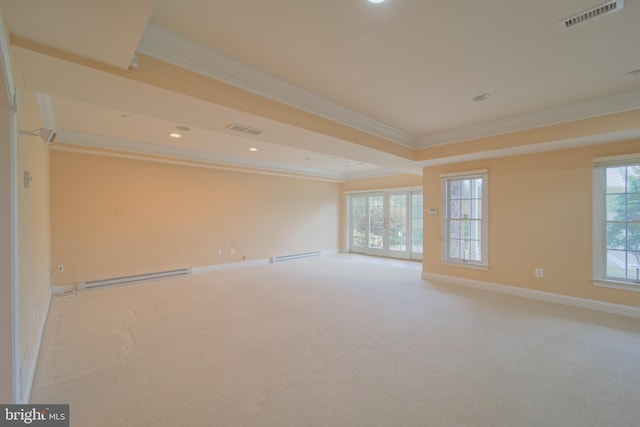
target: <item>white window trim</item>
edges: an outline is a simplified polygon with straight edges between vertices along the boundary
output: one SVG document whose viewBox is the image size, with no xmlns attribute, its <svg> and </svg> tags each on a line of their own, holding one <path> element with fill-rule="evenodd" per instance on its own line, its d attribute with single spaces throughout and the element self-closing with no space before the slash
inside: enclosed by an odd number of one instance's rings
<svg viewBox="0 0 640 427">
<path fill-rule="evenodd" d="M 487 271 L 489 270 L 489 265 L 487 264 L 477 262 L 473 261 L 458 261 L 453 259 L 449 259 L 441 258 L 441 264 L 446 265 L 466 268 Z M 443 249 L 446 251 L 446 248 Z"/>
<path fill-rule="evenodd" d="M 441 228 L 441 264 L 472 269 L 487 271 L 489 268 L 489 216 L 488 218 L 489 195 L 488 186 L 489 188 L 488 169 L 441 174 L 441 209 L 442 213 Z M 448 180 L 462 178 L 472 178 L 479 177 L 483 178 L 482 216 L 482 226 L 481 230 L 482 236 L 482 250 L 483 258 L 481 262 L 473 261 L 465 261 L 454 259 L 447 258 L 448 248 L 448 244 L 447 221 L 448 217 L 447 184 Z"/>
<path fill-rule="evenodd" d="M 604 248 L 605 234 L 603 225 L 605 220 L 604 197 L 605 189 L 604 168 L 612 166 L 622 166 L 636 163 L 640 163 L 640 153 L 635 154 L 593 158 L 592 186 L 592 233 L 593 237 L 592 250 L 593 275 L 592 281 L 595 286 L 602 287 L 640 292 L 640 285 L 633 282 L 606 278 L 604 262 L 606 252 Z"/>
</svg>

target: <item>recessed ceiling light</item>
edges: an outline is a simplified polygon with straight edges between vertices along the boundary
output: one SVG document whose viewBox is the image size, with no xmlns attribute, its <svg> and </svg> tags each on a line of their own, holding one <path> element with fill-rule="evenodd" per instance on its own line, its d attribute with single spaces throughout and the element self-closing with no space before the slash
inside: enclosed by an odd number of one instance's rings
<svg viewBox="0 0 640 427">
<path fill-rule="evenodd" d="M 489 93 L 484 93 L 479 95 L 478 95 L 473 98 L 473 101 L 479 102 L 477 101 L 483 101 L 487 99 L 491 96 Z"/>
<path fill-rule="evenodd" d="M 253 147 L 248 149 L 250 150 L 249 151 L 253 152 L 257 152 L 258 150 L 257 148 Z"/>
<path fill-rule="evenodd" d="M 185 126 L 177 125 L 179 126 L 175 126 L 176 129 L 182 131 L 190 131 L 191 129 L 189 127 Z"/>
<path fill-rule="evenodd" d="M 387 0 L 368 0 L 369 2 L 373 4 L 377 4 L 385 2 Z"/>
<path fill-rule="evenodd" d="M 169 136 L 173 138 L 181 138 L 182 136 L 181 134 L 177 133 L 170 133 Z"/>
<path fill-rule="evenodd" d="M 639 77 L 640 75 L 640 69 L 635 69 L 637 70 L 633 70 L 626 73 L 626 76 L 633 77 Z"/>
</svg>

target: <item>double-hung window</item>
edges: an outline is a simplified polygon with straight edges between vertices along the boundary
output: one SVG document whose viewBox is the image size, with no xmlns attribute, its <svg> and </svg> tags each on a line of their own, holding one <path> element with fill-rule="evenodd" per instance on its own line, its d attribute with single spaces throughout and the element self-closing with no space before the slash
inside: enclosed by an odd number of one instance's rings
<svg viewBox="0 0 640 427">
<path fill-rule="evenodd" d="M 594 159 L 593 188 L 593 249 L 594 283 L 598 285 L 640 290 L 640 154 L 636 155 L 611 157 Z"/>
<path fill-rule="evenodd" d="M 442 223 L 442 259 L 443 263 L 484 269 L 488 268 L 488 175 L 486 170 L 441 175 L 442 185 L 442 204 L 443 208 Z"/>
</svg>

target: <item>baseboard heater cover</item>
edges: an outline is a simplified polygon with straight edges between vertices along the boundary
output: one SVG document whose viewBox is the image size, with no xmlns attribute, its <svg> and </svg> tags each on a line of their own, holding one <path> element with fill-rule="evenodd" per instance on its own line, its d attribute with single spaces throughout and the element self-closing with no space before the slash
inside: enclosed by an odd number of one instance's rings
<svg viewBox="0 0 640 427">
<path fill-rule="evenodd" d="M 310 252 L 294 254 L 280 256 L 272 257 L 271 260 L 272 263 L 276 263 L 286 261 L 302 258 L 312 257 L 316 256 L 320 256 L 320 252 L 318 251 L 313 251 L 315 252 Z"/>
<path fill-rule="evenodd" d="M 158 272 L 142 274 L 106 279 L 82 282 L 78 283 L 78 290 L 87 289 L 99 287 L 117 285 L 148 281 L 178 276 L 187 275 L 191 273 L 190 269 L 181 269 Z"/>
</svg>

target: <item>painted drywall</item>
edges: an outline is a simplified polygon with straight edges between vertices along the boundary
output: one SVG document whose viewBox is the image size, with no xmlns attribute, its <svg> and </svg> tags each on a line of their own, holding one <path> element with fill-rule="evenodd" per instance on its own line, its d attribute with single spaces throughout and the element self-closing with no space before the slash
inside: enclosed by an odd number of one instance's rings
<svg viewBox="0 0 640 427">
<path fill-rule="evenodd" d="M 51 270 L 50 265 L 50 205 L 49 146 L 38 136 L 18 136 L 18 181 L 17 185 L 18 207 L 18 287 L 19 309 L 19 354 L 21 395 L 22 400 L 27 399 L 35 369 L 41 336 L 49 303 Z M 43 126 L 35 93 L 18 86 L 18 128 L 24 130 L 32 130 Z M 25 183 L 25 171 L 31 179 L 29 183 Z"/>
<path fill-rule="evenodd" d="M 576 147 L 578 145 L 609 143 L 613 141 L 621 141 L 629 139 L 629 133 L 633 133 L 637 136 L 637 125 L 640 120 L 640 109 L 568 122 L 470 140 L 456 143 L 440 145 L 421 149 L 416 151 L 416 160 L 431 162 L 446 158 L 472 154 L 481 155 L 485 152 L 490 152 L 526 150 L 530 152 L 554 149 L 553 145 L 564 148 Z M 511 155 L 522 153 L 507 153 Z"/>
<path fill-rule="evenodd" d="M 3 106 L 0 109 L 0 402 L 6 403 L 13 402 L 13 379 L 12 364 L 13 354 L 12 331 L 13 327 L 12 312 L 12 275 L 12 204 L 11 153 L 10 108 Z"/>
<path fill-rule="evenodd" d="M 92 68 L 133 81 L 160 88 L 208 102 L 212 102 L 238 111 L 265 118 L 320 134 L 377 150 L 406 159 L 414 160 L 415 153 L 412 149 L 371 134 L 270 99 L 208 77 L 139 53 L 137 55 L 139 66 L 135 69 L 122 70 L 16 37 L 11 37 L 12 46 L 54 57 L 72 63 Z M 66 81 L 64 76 L 57 75 L 58 83 Z"/>
<path fill-rule="evenodd" d="M 55 286 L 67 285 L 85 281 L 182 268 L 209 266 L 264 259 L 274 256 L 314 251 L 334 250 L 338 248 L 338 220 L 340 189 L 337 183 L 260 174 L 235 172 L 58 150 L 53 149 L 51 156 L 51 175 L 52 265 L 64 264 L 66 270 L 56 276 Z"/>
<path fill-rule="evenodd" d="M 369 191 L 384 190 L 399 188 L 418 188 L 422 186 L 422 177 L 417 175 L 405 174 L 397 175 L 369 178 L 348 181 L 341 184 L 342 195 L 340 207 L 340 221 L 339 242 L 341 250 L 345 250 L 348 246 L 348 236 L 347 229 L 348 225 L 347 214 L 347 194 L 350 192 Z"/>
<path fill-rule="evenodd" d="M 492 159 L 425 168 L 423 172 L 425 217 L 424 224 L 425 231 L 423 268 L 425 272 L 495 283 L 632 306 L 640 306 L 640 292 L 596 287 L 591 283 L 592 271 L 592 161 L 594 157 L 633 153 L 640 151 L 640 140 L 616 143 L 536 154 Z M 441 264 L 441 215 L 431 216 L 426 214 L 429 208 L 438 208 L 441 213 L 441 174 L 487 168 L 489 187 L 489 271 L 482 271 L 450 266 Z M 544 278 L 534 278 L 535 267 L 544 268 Z"/>
<path fill-rule="evenodd" d="M 348 181 L 343 183 L 341 187 L 344 192 L 365 191 L 383 190 L 397 188 L 405 188 L 422 187 L 422 177 L 418 175 L 402 174 L 403 175 L 398 175 L 378 177 Z"/>
<path fill-rule="evenodd" d="M 12 123 L 15 115 L 12 111 L 14 90 L 9 43 L 9 36 L 2 12 L 0 9 L 0 402 L 7 403 L 14 402 L 13 347 L 13 278 L 15 273 L 13 263 L 13 244 L 12 231 L 14 202 L 12 193 L 14 172 L 15 132 L 12 128 Z"/>
</svg>

